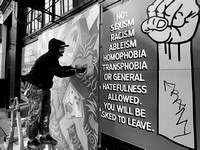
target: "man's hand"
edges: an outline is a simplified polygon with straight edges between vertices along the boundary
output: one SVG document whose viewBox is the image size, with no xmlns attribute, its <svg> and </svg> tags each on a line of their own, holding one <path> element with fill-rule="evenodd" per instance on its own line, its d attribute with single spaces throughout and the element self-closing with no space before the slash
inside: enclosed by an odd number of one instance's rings
<svg viewBox="0 0 200 150">
<path fill-rule="evenodd" d="M 86 67 L 82 67 L 80 68 L 76 68 L 76 72 L 79 73 L 84 73 L 85 72 L 87 68 Z"/>
<path fill-rule="evenodd" d="M 199 8 L 197 4 L 196 5 L 196 0 L 155 0 L 153 4 L 148 7 L 148 19 L 143 22 L 142 27 L 142 31 L 147 34 L 150 38 L 156 42 L 163 43 L 167 42 L 172 44 L 175 43 L 180 43 L 185 42 L 189 40 L 193 37 L 194 34 L 196 29 L 197 29 L 199 16 L 198 17 L 199 9 Z"/>
</svg>

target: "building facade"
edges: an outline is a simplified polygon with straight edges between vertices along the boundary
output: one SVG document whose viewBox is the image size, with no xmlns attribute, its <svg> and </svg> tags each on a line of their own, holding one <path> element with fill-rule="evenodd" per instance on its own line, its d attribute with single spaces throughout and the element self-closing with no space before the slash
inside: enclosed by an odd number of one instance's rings
<svg viewBox="0 0 200 150">
<path fill-rule="evenodd" d="M 139 150 L 179 150 L 200 149 L 200 119 L 199 84 L 200 68 L 198 43 L 200 38 L 199 21 L 199 0 L 171 1 L 147 0 L 48 0 L 35 2 L 31 0 L 23 1 L 2 0 L 0 10 L 3 14 L 2 35 L 2 59 L 1 64 L 2 78 L 5 84 L 0 85 L 6 89 L 4 107 L 8 109 L 10 103 L 9 99 L 15 96 L 20 97 L 22 103 L 27 103 L 26 99 L 23 95 L 23 87 L 20 81 L 20 75 L 24 75 L 29 72 L 36 59 L 48 50 L 48 41 L 52 38 L 57 38 L 63 40 L 70 46 L 59 61 L 61 65 L 72 65 L 87 66 L 87 73 L 68 78 L 62 78 L 54 77 L 54 82 L 51 92 L 52 97 L 51 102 L 52 110 L 50 126 L 52 136 L 56 138 L 60 143 L 55 147 L 59 150 L 88 150 L 105 149 L 126 150 L 130 149 Z"/>
</svg>

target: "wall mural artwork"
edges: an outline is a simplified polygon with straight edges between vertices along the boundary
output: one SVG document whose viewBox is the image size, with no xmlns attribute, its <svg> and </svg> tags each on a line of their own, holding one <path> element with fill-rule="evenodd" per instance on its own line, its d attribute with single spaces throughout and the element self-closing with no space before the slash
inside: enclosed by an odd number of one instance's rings
<svg viewBox="0 0 200 150">
<path fill-rule="evenodd" d="M 37 52 L 38 42 L 34 42 L 26 46 L 22 49 L 22 67 L 21 74 L 24 75 L 28 73 L 36 60 L 39 56 L 39 54 Z"/>
<path fill-rule="evenodd" d="M 148 19 L 144 21 L 141 28 L 144 33 L 148 35 L 151 39 L 157 43 L 157 47 L 159 63 L 159 81 L 158 94 L 159 92 L 158 101 L 158 113 L 159 118 L 158 129 L 160 134 L 177 143 L 190 148 L 195 149 L 194 108 L 193 109 L 194 97 L 192 67 L 192 59 L 191 55 L 192 51 L 192 40 L 196 32 L 198 26 L 199 16 L 198 17 L 199 10 L 198 3 L 194 0 L 156 0 L 147 8 Z"/>
<path fill-rule="evenodd" d="M 84 66 L 88 67 L 86 73 L 73 76 L 69 78 L 62 78 L 54 77 L 54 84 L 51 90 L 52 100 L 51 98 L 52 109 L 50 127 L 52 136 L 59 141 L 59 143 L 56 148 L 59 150 L 93 150 L 97 149 L 98 135 L 98 76 L 99 72 L 98 68 L 99 50 L 99 5 L 95 5 L 87 10 L 66 23 L 60 26 L 45 32 L 39 37 L 38 42 L 39 42 L 38 49 L 42 55 L 47 49 L 48 42 L 52 37 L 57 38 L 62 40 L 71 46 L 66 51 L 59 61 L 61 65 Z"/>
<path fill-rule="evenodd" d="M 36 42 L 38 41 L 34 42 L 26 46 L 22 49 L 22 59 L 23 57 L 21 64 L 21 75 L 26 75 L 31 69 L 33 65 L 36 60 L 40 55 L 37 50 L 38 46 L 38 42 Z M 27 101 L 26 95 L 25 97 L 24 94 L 25 87 L 23 82 L 21 82 L 21 92 L 20 96 L 22 100 Z"/>
</svg>

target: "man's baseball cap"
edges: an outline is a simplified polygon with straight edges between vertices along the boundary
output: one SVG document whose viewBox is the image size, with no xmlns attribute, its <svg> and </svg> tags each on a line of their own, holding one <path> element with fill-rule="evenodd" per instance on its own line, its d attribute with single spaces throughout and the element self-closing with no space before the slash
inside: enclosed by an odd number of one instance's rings
<svg viewBox="0 0 200 150">
<path fill-rule="evenodd" d="M 48 46 L 49 50 L 56 49 L 62 47 L 69 47 L 69 45 L 65 44 L 65 42 L 54 38 L 50 40 Z"/>
<path fill-rule="evenodd" d="M 65 47 L 69 47 L 69 45 L 63 44 L 65 45 L 60 45 L 60 47 L 64 48 Z"/>
</svg>

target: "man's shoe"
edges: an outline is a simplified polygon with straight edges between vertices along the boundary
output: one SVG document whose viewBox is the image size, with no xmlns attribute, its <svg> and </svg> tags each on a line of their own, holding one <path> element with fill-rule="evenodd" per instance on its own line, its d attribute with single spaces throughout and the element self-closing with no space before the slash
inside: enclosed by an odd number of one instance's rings
<svg viewBox="0 0 200 150">
<path fill-rule="evenodd" d="M 33 140 L 28 141 L 27 146 L 29 149 L 34 149 L 39 148 L 37 147 L 41 144 L 40 143 L 37 139 L 33 139 Z"/>
<path fill-rule="evenodd" d="M 57 141 L 48 134 L 46 137 L 41 136 L 40 138 L 40 142 L 44 144 L 58 145 L 57 144 L 59 143 Z"/>
</svg>

